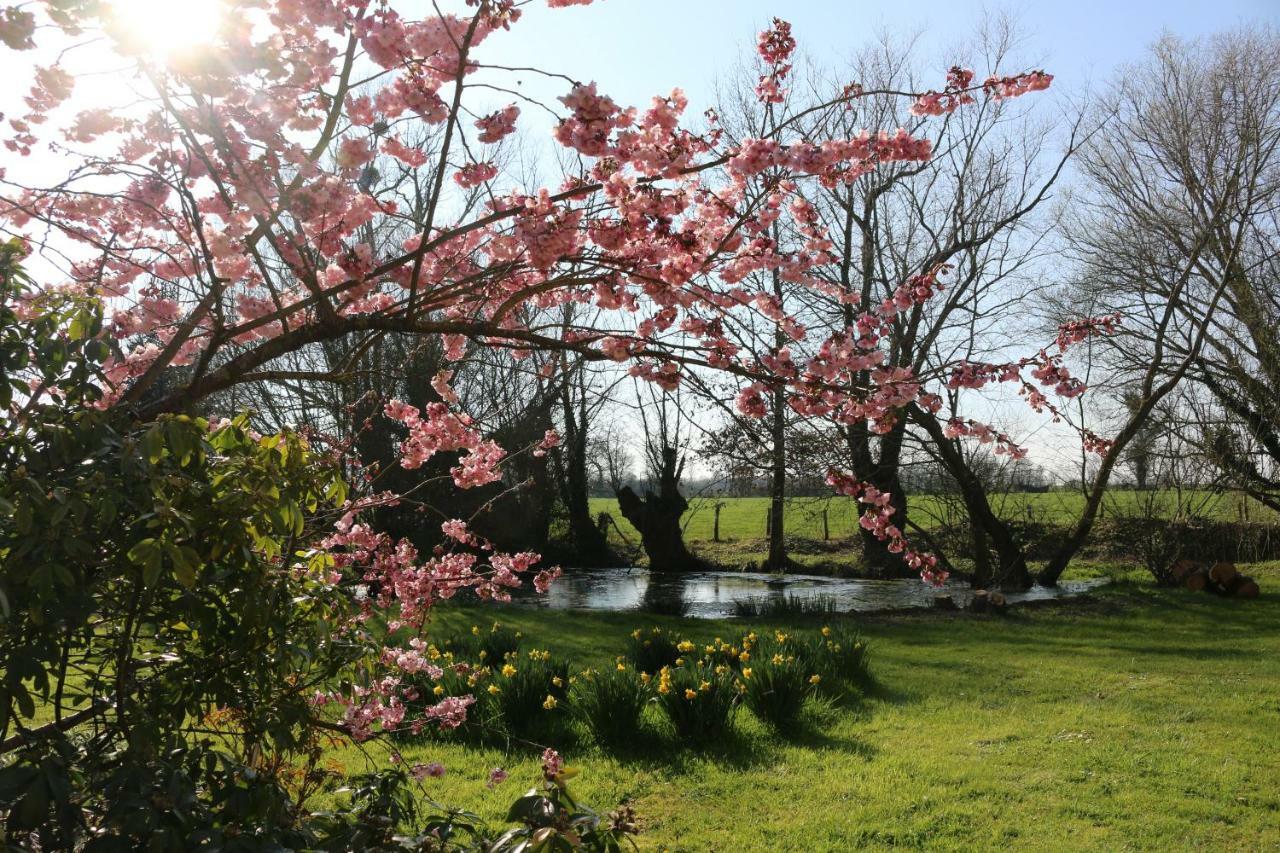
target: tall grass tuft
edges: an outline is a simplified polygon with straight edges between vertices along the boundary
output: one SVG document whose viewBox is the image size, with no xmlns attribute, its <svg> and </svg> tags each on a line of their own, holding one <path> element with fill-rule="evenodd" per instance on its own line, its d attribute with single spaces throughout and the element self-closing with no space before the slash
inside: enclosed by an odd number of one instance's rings
<svg viewBox="0 0 1280 853">
<path fill-rule="evenodd" d="M 827 617 L 837 614 L 839 604 L 837 599 L 831 595 L 799 596 L 788 595 L 778 598 L 758 597 L 739 600 L 734 603 L 734 616 L 739 618 L 754 619 L 784 620 L 798 618 Z"/>
</svg>

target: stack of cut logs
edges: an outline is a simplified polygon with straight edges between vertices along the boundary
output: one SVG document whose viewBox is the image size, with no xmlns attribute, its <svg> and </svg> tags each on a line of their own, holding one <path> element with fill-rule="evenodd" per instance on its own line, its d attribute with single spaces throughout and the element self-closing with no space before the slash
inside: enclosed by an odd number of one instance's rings
<svg viewBox="0 0 1280 853">
<path fill-rule="evenodd" d="M 999 613 L 1004 611 L 1008 604 L 1005 595 L 997 590 L 988 591 L 980 589 L 975 592 L 968 606 L 971 611 L 981 613 L 990 611 Z"/>
<path fill-rule="evenodd" d="M 1208 567 L 1190 560 L 1182 559 L 1171 565 L 1171 572 L 1175 580 L 1192 590 L 1212 592 L 1220 595 L 1252 599 L 1258 597 L 1260 590 L 1254 579 L 1240 574 L 1233 563 L 1219 562 Z"/>
</svg>

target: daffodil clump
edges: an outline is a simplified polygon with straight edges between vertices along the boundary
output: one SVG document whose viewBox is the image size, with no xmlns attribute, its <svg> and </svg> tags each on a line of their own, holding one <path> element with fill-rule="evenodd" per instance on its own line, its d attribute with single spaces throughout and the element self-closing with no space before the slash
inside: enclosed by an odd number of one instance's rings
<svg viewBox="0 0 1280 853">
<path fill-rule="evenodd" d="M 569 718 L 579 721 L 594 741 L 610 747 L 625 743 L 642 729 L 646 708 L 653 702 L 664 711 L 681 741 L 703 744 L 727 732 L 737 705 L 745 705 L 762 720 L 780 732 L 797 726 L 806 702 L 816 694 L 837 699 L 858 690 L 866 680 L 866 647 L 854 627 L 840 624 L 798 634 L 780 630 L 752 631 L 736 639 L 717 637 L 709 642 L 695 641 L 661 628 L 637 629 L 628 635 L 627 648 L 611 665 L 570 674 L 570 666 L 543 649 L 519 650 L 520 634 L 495 622 L 488 630 L 476 625 L 459 637 L 426 646 L 424 656 L 442 675 L 433 679 L 429 670 L 415 675 L 415 705 L 431 706 L 449 697 L 475 696 L 465 724 L 455 733 L 467 737 L 511 736 L 551 743 Z"/>
<path fill-rule="evenodd" d="M 804 655 L 796 653 L 801 647 L 793 636 L 778 631 L 774 636 L 752 646 L 758 649 L 749 666 L 744 666 L 740 672 L 738 685 L 746 704 L 759 717 L 779 731 L 792 730 L 798 723 L 806 700 L 816 691 L 822 680 L 821 675 L 812 671 Z"/>
<path fill-rule="evenodd" d="M 488 725 L 505 733 L 521 737 L 544 736 L 555 728 L 561 704 L 566 700 L 570 679 L 568 662 L 555 660 L 548 650 L 531 649 L 525 652 L 511 651 L 491 669 L 487 665 L 483 670 L 489 675 L 484 697 L 477 693 L 479 710 Z"/>
<path fill-rule="evenodd" d="M 734 711 L 738 703 L 738 690 L 735 686 L 736 673 L 730 666 L 703 658 L 691 658 L 681 658 L 677 665 L 664 667 L 658 673 L 656 686 L 657 700 L 668 716 L 679 738 L 695 744 L 705 744 L 723 735 L 730 727 Z"/>
<path fill-rule="evenodd" d="M 614 746 L 624 743 L 639 731 L 644 710 L 654 695 L 654 678 L 636 668 L 621 655 L 612 666 L 585 670 L 579 674 L 569 694 L 569 707 L 574 716 L 580 720 L 597 742 Z"/>
<path fill-rule="evenodd" d="M 846 693 L 857 692 L 865 686 L 868 676 L 867 647 L 856 628 L 848 625 L 823 626 L 816 640 L 805 645 L 802 655 L 811 670 L 821 677 L 820 690 L 829 696 L 837 698 Z"/>
<path fill-rule="evenodd" d="M 511 735 L 522 737 L 546 736 L 554 732 L 562 714 L 571 680 L 568 662 L 556 660 L 547 650 L 508 651 L 501 658 L 491 659 L 487 654 L 477 662 L 475 658 L 464 660 L 454 652 L 441 650 L 432 644 L 425 655 L 442 673 L 434 680 L 425 672 L 415 677 L 416 692 L 414 706 L 430 707 L 449 697 L 473 696 L 476 700 L 468 710 L 465 724 L 447 735 L 468 738 L 487 738 Z"/>
<path fill-rule="evenodd" d="M 660 628 L 654 627 L 647 630 L 636 629 L 628 637 L 625 658 L 639 671 L 655 675 L 665 666 L 672 666 L 682 654 L 678 647 L 682 642 L 673 633 Z"/>
</svg>

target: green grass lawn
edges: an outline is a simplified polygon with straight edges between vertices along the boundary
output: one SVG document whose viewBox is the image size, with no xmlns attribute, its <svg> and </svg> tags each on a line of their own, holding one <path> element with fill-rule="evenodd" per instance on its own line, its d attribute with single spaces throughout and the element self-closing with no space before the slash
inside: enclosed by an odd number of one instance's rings
<svg viewBox="0 0 1280 853">
<path fill-rule="evenodd" d="M 996 618 L 926 613 L 868 620 L 864 625 L 877 687 L 852 706 L 828 712 L 807 733 L 788 740 L 771 735 L 745 710 L 738 713 L 735 736 L 701 755 L 677 748 L 656 713 L 633 747 L 620 755 L 582 744 L 564 751 L 581 773 L 573 788 L 600 810 L 630 800 L 642 817 L 641 849 L 714 850 L 824 850 L 905 846 L 923 849 L 1259 850 L 1280 848 L 1280 562 L 1246 569 L 1259 578 L 1265 594 L 1257 601 L 1228 600 L 1181 590 L 1158 590 L 1134 581 L 1117 583 L 1091 602 L 1062 603 Z M 446 607 L 439 612 L 441 633 L 497 618 L 581 666 L 609 663 L 633 627 L 672 626 L 696 641 L 740 636 L 748 625 L 621 614 L 571 614 L 506 608 Z M 423 740 L 404 749 L 409 761 L 444 761 L 448 776 L 427 783 L 442 802 L 467 806 L 494 820 L 537 774 L 537 754 L 529 748 L 485 748 Z M 511 772 L 511 780 L 491 793 L 483 787 L 486 772 L 497 764 Z M 349 772 L 362 768 L 365 759 L 352 747 L 332 756 Z M 816 622 L 779 626 L 814 631 Z"/>
</svg>

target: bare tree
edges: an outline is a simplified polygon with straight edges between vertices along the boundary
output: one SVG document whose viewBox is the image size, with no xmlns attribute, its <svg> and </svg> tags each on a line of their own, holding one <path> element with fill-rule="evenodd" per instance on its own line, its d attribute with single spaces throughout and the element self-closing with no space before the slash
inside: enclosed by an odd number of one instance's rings
<svg viewBox="0 0 1280 853">
<path fill-rule="evenodd" d="M 680 487 L 687 458 L 689 432 L 678 390 L 660 390 L 650 385 L 636 389 L 637 408 L 643 425 L 646 472 L 648 484 L 642 497 L 627 484 L 617 491 L 620 512 L 640 533 L 651 571 L 674 572 L 706 569 L 708 564 L 690 552 L 684 542 L 681 518 L 690 506 Z"/>
<path fill-rule="evenodd" d="M 1199 435 L 1183 430 L 1260 498 L 1273 493 L 1276 454 L 1264 466 L 1241 450 L 1248 445 L 1280 452 L 1275 388 L 1280 386 L 1280 347 L 1277 343 L 1277 204 L 1280 198 L 1280 43 L 1274 28 L 1241 28 L 1204 41 L 1190 42 L 1169 36 L 1156 43 L 1144 63 L 1126 70 L 1099 107 L 1100 130 L 1081 159 L 1088 195 L 1071 229 L 1071 243 L 1083 270 L 1074 298 L 1123 315 L 1123 332 L 1111 338 L 1105 357 L 1131 387 L 1132 403 L 1122 426 L 1105 448 L 1089 487 L 1082 515 L 1039 579 L 1054 584 L 1089 533 L 1115 466 L 1134 440 L 1140 440 L 1152 412 L 1187 378 L 1195 380 L 1219 403 L 1217 423 L 1198 424 Z"/>
<path fill-rule="evenodd" d="M 828 327 L 848 327 L 859 312 L 874 309 L 902 283 L 945 267 L 943 296 L 898 316 L 891 334 L 888 368 L 910 368 L 923 377 L 958 359 L 994 359 L 1027 326 L 1009 326 L 1008 319 L 1024 314 L 1016 309 L 1045 288 L 1033 274 L 1051 223 L 1036 218 L 1075 146 L 1074 127 L 1060 154 L 1052 153 L 1052 129 L 1021 106 L 988 102 L 977 109 L 953 115 L 935 130 L 933 158 L 926 164 L 895 164 L 872 171 L 850 184 L 836 183 L 814 201 L 834 242 L 836 261 L 825 272 L 835 296 L 815 305 L 815 313 Z M 876 435 L 862 419 L 847 424 L 842 435 L 844 461 L 857 477 L 891 494 L 897 525 L 911 529 L 903 472 L 912 457 L 932 456 L 948 469 L 980 534 L 975 540 L 996 551 L 995 572 L 977 581 L 1027 586 L 1031 580 L 1020 546 L 1008 526 L 992 508 L 981 479 L 968 469 L 968 456 L 944 432 L 943 416 L 957 412 L 959 394 L 951 393 L 943 414 L 913 406 L 890 431 Z M 890 89 L 917 85 L 912 47 L 888 37 L 856 56 L 851 75 L 865 84 Z M 852 134 L 862 125 L 902 126 L 914 131 L 926 126 L 891 98 L 870 98 L 860 102 L 860 110 L 826 114 L 819 119 Z M 1007 20 L 995 19 L 986 24 L 957 63 L 990 69 L 1009 65 L 1017 44 L 1017 31 Z M 883 571 L 906 576 L 912 573 L 885 543 L 864 530 L 863 545 L 867 561 Z"/>
</svg>

